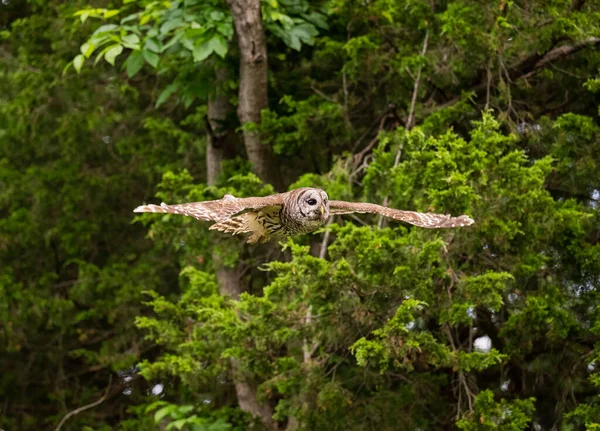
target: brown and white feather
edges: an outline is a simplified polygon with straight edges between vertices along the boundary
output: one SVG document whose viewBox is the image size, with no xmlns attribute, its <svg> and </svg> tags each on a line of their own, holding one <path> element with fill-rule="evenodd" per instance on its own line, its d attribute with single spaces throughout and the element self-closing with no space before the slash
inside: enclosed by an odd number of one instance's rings
<svg viewBox="0 0 600 431">
<path fill-rule="evenodd" d="M 182 204 L 168 205 L 164 203 L 160 205 L 145 205 L 137 207 L 134 211 L 138 213 L 145 212 L 178 214 L 193 217 L 202 221 L 210 221 L 221 222 L 241 213 L 248 211 L 257 210 L 268 206 L 281 205 L 283 202 L 283 194 L 276 194 L 263 197 L 237 198 L 230 195 L 225 195 L 224 199 Z"/>
<path fill-rule="evenodd" d="M 338 201 L 330 201 L 330 212 L 332 215 L 354 213 L 368 213 L 379 214 L 383 216 L 397 220 L 406 222 L 416 226 L 427 228 L 451 228 L 455 227 L 468 226 L 474 223 L 472 219 L 465 215 L 457 217 L 452 217 L 448 215 L 399 210 L 370 203 Z"/>
</svg>

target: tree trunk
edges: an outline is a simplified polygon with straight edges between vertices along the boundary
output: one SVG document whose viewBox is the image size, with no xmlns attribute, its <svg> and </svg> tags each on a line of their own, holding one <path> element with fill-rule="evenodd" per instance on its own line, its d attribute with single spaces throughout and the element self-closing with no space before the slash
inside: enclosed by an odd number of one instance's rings
<svg viewBox="0 0 600 431">
<path fill-rule="evenodd" d="M 220 92 L 220 83 L 224 81 L 229 77 L 226 69 L 218 69 L 216 72 L 217 81 L 215 86 L 217 90 L 214 96 L 209 96 L 207 120 L 207 151 L 206 155 L 207 183 L 214 186 L 218 177 L 222 172 L 222 164 L 225 152 L 225 148 L 232 137 L 235 138 L 235 134 L 229 132 L 225 124 L 227 116 L 233 111 L 233 107 L 230 103 L 226 95 Z"/>
<path fill-rule="evenodd" d="M 235 139 L 235 133 L 229 128 L 224 127 L 224 122 L 227 116 L 233 109 L 226 96 L 218 93 L 209 99 L 207 124 L 208 128 L 206 160 L 207 172 L 207 181 L 209 185 L 214 185 L 218 177 L 222 172 L 222 162 L 226 156 L 225 147 L 230 139 Z M 249 412 L 253 417 L 258 417 L 268 430 L 278 430 L 277 422 L 272 419 L 273 413 L 271 406 L 267 403 L 261 405 L 258 401 L 254 382 L 242 373 L 237 360 L 232 359 L 231 363 L 235 388 L 239 406 L 244 411 Z M 217 278 L 221 295 L 228 296 L 238 299 L 243 290 L 241 282 L 239 268 L 230 268 L 223 265 L 219 256 L 213 252 L 213 261 L 215 266 Z M 218 70 L 217 75 L 217 81 L 227 79 L 226 70 Z"/>
<path fill-rule="evenodd" d="M 227 0 L 235 23 L 240 55 L 240 79 L 238 109 L 238 116 L 242 126 L 246 126 L 250 123 L 260 123 L 262 110 L 268 108 L 267 75 L 268 68 L 267 57 L 266 38 L 263 27 L 260 8 L 260 0 Z M 280 170 L 271 147 L 262 143 L 259 133 L 244 128 L 243 133 L 245 148 L 250 162 L 254 171 L 262 181 L 272 184 L 277 190 L 283 190 L 283 185 Z"/>
</svg>

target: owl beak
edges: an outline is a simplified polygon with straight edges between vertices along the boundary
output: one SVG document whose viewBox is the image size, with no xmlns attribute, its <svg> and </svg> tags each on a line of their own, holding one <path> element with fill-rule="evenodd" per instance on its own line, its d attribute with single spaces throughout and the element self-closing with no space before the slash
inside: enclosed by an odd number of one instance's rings
<svg viewBox="0 0 600 431">
<path fill-rule="evenodd" d="M 325 210 L 324 206 L 320 206 L 320 210 L 322 217 L 324 214 Z"/>
</svg>

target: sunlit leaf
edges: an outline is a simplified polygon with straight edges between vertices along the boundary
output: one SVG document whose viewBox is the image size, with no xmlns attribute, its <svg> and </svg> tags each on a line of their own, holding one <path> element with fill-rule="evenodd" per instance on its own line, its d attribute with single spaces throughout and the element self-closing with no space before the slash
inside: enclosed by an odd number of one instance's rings
<svg viewBox="0 0 600 431">
<path fill-rule="evenodd" d="M 175 405 L 168 405 L 162 408 L 161 408 L 155 412 L 154 416 L 154 420 L 157 424 L 159 422 L 168 415 L 176 409 L 178 407 Z"/>
<path fill-rule="evenodd" d="M 123 51 L 123 46 L 121 45 L 111 45 L 107 50 L 105 56 L 105 60 L 110 64 L 114 66 L 116 57 L 122 53 Z"/>
<path fill-rule="evenodd" d="M 76 56 L 73 61 L 73 65 L 78 74 L 79 73 L 81 69 L 84 62 L 85 58 L 82 54 L 80 54 Z"/>
<path fill-rule="evenodd" d="M 121 40 L 122 43 L 125 47 L 133 49 L 139 48 L 140 40 L 139 36 L 135 34 L 129 34 L 127 35 L 122 37 Z"/>
<path fill-rule="evenodd" d="M 96 36 L 102 34 L 102 33 L 113 32 L 117 29 L 118 29 L 118 26 L 113 24 L 106 24 L 108 25 L 103 25 L 97 28 L 92 35 L 92 36 Z"/>
<path fill-rule="evenodd" d="M 117 15 L 121 12 L 119 11 L 121 10 L 115 9 L 111 10 L 107 10 L 104 14 L 104 18 L 107 19 Z"/>
<path fill-rule="evenodd" d="M 88 42 L 85 43 L 80 46 L 80 51 L 85 58 L 89 58 L 93 52 L 96 48 L 96 45 L 92 43 Z"/>
</svg>

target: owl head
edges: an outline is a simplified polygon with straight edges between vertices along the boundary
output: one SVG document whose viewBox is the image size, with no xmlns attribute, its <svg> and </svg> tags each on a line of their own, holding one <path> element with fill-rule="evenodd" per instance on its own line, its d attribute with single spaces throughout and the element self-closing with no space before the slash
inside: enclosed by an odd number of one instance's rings
<svg viewBox="0 0 600 431">
<path fill-rule="evenodd" d="M 302 189 L 295 189 L 299 192 L 296 195 L 296 207 L 299 214 L 304 220 L 317 221 L 321 222 L 326 221 L 329 217 L 329 201 L 327 193 L 321 189 L 311 188 L 304 188 Z"/>
</svg>

